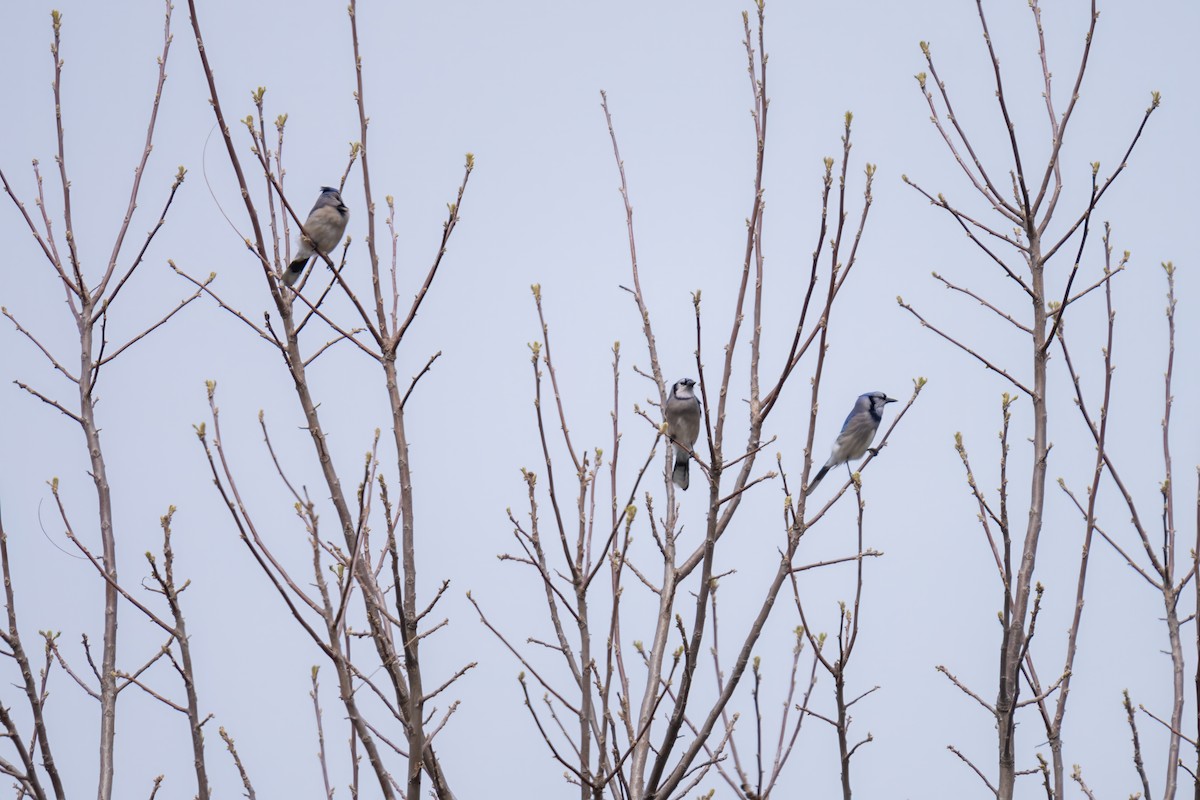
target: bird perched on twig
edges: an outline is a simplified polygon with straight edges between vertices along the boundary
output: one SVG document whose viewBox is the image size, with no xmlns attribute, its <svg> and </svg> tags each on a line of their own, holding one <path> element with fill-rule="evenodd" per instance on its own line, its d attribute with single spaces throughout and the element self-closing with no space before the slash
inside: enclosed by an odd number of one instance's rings
<svg viewBox="0 0 1200 800">
<path fill-rule="evenodd" d="M 805 491 L 805 496 L 809 495 L 832 467 L 863 457 L 869 449 L 881 422 L 883 409 L 887 404 L 897 401 L 881 392 L 872 392 L 859 396 L 852 410 L 846 419 L 840 433 L 834 443 L 830 457 L 813 479 Z"/>
<path fill-rule="evenodd" d="M 700 426 L 700 402 L 694 392 L 695 381 L 689 378 L 679 380 L 673 385 L 667 400 L 664 413 L 667 424 L 667 434 L 675 443 L 675 462 L 672 474 L 672 481 L 683 490 L 687 490 L 689 483 L 689 460 L 688 449 L 693 447 L 698 437 Z"/>
<path fill-rule="evenodd" d="M 318 252 L 327 255 L 336 247 L 344 232 L 349 218 L 349 212 L 343 201 L 339 191 L 331 187 L 321 187 L 321 192 L 308 217 L 304 223 L 295 257 L 284 271 L 282 278 L 284 285 L 291 287 L 297 282 L 311 257 Z"/>
</svg>

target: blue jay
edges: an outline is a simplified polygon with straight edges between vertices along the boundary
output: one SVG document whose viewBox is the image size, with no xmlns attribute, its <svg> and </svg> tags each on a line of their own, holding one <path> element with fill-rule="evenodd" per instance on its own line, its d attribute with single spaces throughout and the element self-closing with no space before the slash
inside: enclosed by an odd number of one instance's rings
<svg viewBox="0 0 1200 800">
<path fill-rule="evenodd" d="M 699 434 L 701 405 L 693 390 L 696 381 L 689 378 L 679 380 L 673 385 L 667 400 L 664 413 L 667 424 L 667 434 L 675 443 L 675 462 L 672 475 L 673 482 L 683 490 L 687 490 L 689 483 L 689 456 L 686 448 L 692 448 L 697 440 Z"/>
<path fill-rule="evenodd" d="M 331 187 L 321 187 L 321 192 L 304 224 L 296 254 L 284 272 L 282 278 L 283 284 L 289 287 L 294 285 L 303 272 L 308 262 L 315 252 L 329 254 L 337 245 L 341 239 L 348 221 L 349 213 L 338 190 Z"/>
<path fill-rule="evenodd" d="M 846 419 L 840 433 L 834 443 L 830 457 L 813 479 L 805 491 L 805 496 L 809 495 L 830 469 L 837 465 L 861 458 L 866 454 L 876 434 L 882 418 L 882 413 L 886 404 L 897 401 L 881 392 L 872 392 L 859 396 L 852 410 Z"/>
</svg>

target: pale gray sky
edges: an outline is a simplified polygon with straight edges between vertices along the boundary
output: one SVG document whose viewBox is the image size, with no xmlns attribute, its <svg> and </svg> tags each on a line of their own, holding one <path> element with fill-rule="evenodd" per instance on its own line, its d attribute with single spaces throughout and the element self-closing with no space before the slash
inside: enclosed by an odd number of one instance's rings
<svg viewBox="0 0 1200 800">
<path fill-rule="evenodd" d="M 375 196 L 396 195 L 406 295 L 428 267 L 468 150 L 478 163 L 438 282 L 402 350 L 402 375 L 445 351 L 410 403 L 423 591 L 453 581 L 441 610 L 452 622 L 424 645 L 427 674 L 446 676 L 470 659 L 481 664 L 448 694 L 464 701 L 438 746 L 459 797 L 572 795 L 522 705 L 515 662 L 481 625 L 463 596 L 469 589 L 513 640 L 548 635 L 542 591 L 534 576 L 494 558 L 513 547 L 505 507 L 525 513 L 521 466 L 539 466 L 526 343 L 539 336 L 528 285 L 541 282 L 575 441 L 610 449 L 610 346 L 623 342 L 626 468 L 654 437 L 631 410 L 650 390 L 629 368 L 647 362 L 635 308 L 618 286 L 630 279 L 624 214 L 597 91 L 607 89 L 629 179 L 643 280 L 668 376 L 694 375 L 691 290 L 704 290 L 707 368 L 715 370 L 736 288 L 752 188 L 754 147 L 740 13 L 737 3 L 366 3 L 360 10 Z M 1001 593 L 952 442 L 962 431 L 983 486 L 994 487 L 1001 379 L 935 337 L 895 304 L 896 295 L 1024 375 L 1025 343 L 928 276 L 933 269 L 1026 314 L 1022 299 L 951 221 L 901 182 L 901 174 L 985 214 L 937 135 L 912 75 L 926 68 L 917 41 L 928 40 L 980 155 L 992 165 L 1009 163 L 976 14 L 968 3 L 865 1 L 768 5 L 770 123 L 766 183 L 767 373 L 784 357 L 816 232 L 822 156 L 838 154 L 843 111 L 855 111 L 851 187 L 857 209 L 865 160 L 878 165 L 871 219 L 832 330 L 816 456 L 822 458 L 854 396 L 876 389 L 905 399 L 917 375 L 931 382 L 866 479 L 868 543 L 887 555 L 868 564 L 861 636 L 849 679 L 857 689 L 883 688 L 855 707 L 855 731 L 876 736 L 854 759 L 859 797 L 924 798 L 982 796 L 979 780 L 944 748 L 952 742 L 994 775 L 994 721 L 933 670 L 943 663 L 987 699 L 994 698 Z M 298 481 L 320 483 L 288 377 L 276 354 L 210 302 L 200 302 L 104 371 L 99 412 L 115 496 L 122 579 L 135 588 L 167 505 L 177 505 L 176 543 L 203 704 L 236 739 L 261 797 L 320 796 L 309 666 L 323 663 L 249 558 L 211 485 L 191 425 L 207 418 L 203 380 L 217 379 L 226 441 L 263 532 L 303 575 L 308 549 L 256 429 L 260 407 Z M 1089 72 L 1064 150 L 1063 221 L 1086 205 L 1088 162 L 1116 166 L 1155 89 L 1164 97 L 1133 158 L 1096 213 L 1114 225 L 1114 248 L 1132 251 L 1131 269 L 1116 281 L 1117 338 L 1112 450 L 1148 522 L 1159 513 L 1165 286 L 1160 261 L 1179 266 L 1174 436 L 1181 541 L 1194 541 L 1190 507 L 1200 436 L 1191 401 L 1200 392 L 1196 209 L 1200 9 L 1183 0 L 1136 3 L 1103 1 Z M 79 429 L 11 384 L 17 377 L 51 393 L 67 387 L 5 320 L 0 335 L 0 485 L 24 636 L 60 629 L 66 654 L 82 668 L 81 632 L 100 640 L 102 584 L 89 565 L 68 555 L 45 481 L 56 475 L 87 538 L 94 499 Z M 115 308 L 109 338 L 122 342 L 188 293 L 165 260 L 199 276 L 217 271 L 219 292 L 257 318 L 270 304 L 260 272 L 218 209 L 246 228 L 231 171 L 213 125 L 185 6 L 179 2 L 158 133 L 130 243 L 141 243 L 179 163 L 190 173 L 144 267 Z M 288 112 L 287 181 L 298 208 L 339 177 L 358 128 L 345 4 L 269 2 L 201 5 L 205 35 L 229 119 L 250 114 L 249 91 L 266 85 L 269 115 Z M 79 246 L 91 275 L 107 260 L 143 139 L 162 31 L 162 4 L 141 0 L 111 5 L 65 0 L 63 104 Z M 1138 790 L 1119 691 L 1164 714 L 1170 676 L 1160 598 L 1105 545 L 1095 549 L 1065 738 L 1067 757 L 1105 797 Z M 0 164 L 32 210 L 31 158 L 41 159 L 55 210 L 49 4 L 25 1 L 0 8 L 0 59 L 6 120 Z M 116 797 L 144 797 L 155 774 L 168 774 L 160 798 L 194 794 L 185 721 L 134 690 L 122 694 Z M 743 508 L 720 557 L 722 626 L 731 632 L 754 610 L 783 540 L 777 485 L 766 485 Z M 345 346 L 313 368 L 338 467 L 351 474 L 386 415 L 374 366 Z M 6 197 L 0 227 L 13 250 L 0 276 L 0 301 L 58 353 L 70 353 L 74 331 L 52 273 Z M 1033 649 L 1043 680 L 1060 670 L 1083 527 L 1054 485 L 1038 565 L 1047 596 Z M 1036 42 L 1026 2 L 986 3 L 1020 137 L 1031 155 L 1044 158 L 1046 126 Z M 51 680 L 50 725 L 71 795 L 94 788 L 95 706 L 57 669 Z M 1094 454 L 1057 356 L 1052 365 L 1055 418 L 1050 470 L 1082 495 Z M 833 732 L 812 720 L 802 734 L 781 795 L 833 797 L 839 774 Z M 1084 2 L 1043 10 L 1059 111 L 1070 90 L 1087 21 Z M 761 642 L 767 713 L 775 714 L 785 686 L 795 608 L 781 601 Z M 769 425 L 790 473 L 801 469 L 808 373 L 798 376 Z M 1067 326 L 1088 389 L 1098 396 L 1103 305 L 1099 294 L 1079 306 Z M 812 625 L 833 632 L 837 600 L 852 597 L 852 570 L 838 567 L 804 574 Z M 852 510 L 847 502 L 801 546 L 803 562 L 851 552 Z M 348 795 L 345 728 L 326 668 L 325 721 L 339 797 Z M 132 668 L 161 644 L 159 634 L 125 606 L 120 663 Z M 1014 509 L 1027 490 L 1029 406 L 1013 406 Z M 355 173 L 348 184 L 354 279 L 365 288 L 363 195 Z M 1132 552 L 1140 550 L 1111 482 L 1103 488 L 1101 523 Z M 208 731 L 209 763 L 217 796 L 238 796 L 241 788 L 214 729 Z M 645 592 L 631 582 L 626 638 L 649 639 L 653 620 Z M 1166 745 L 1161 726 L 1141 718 L 1143 750 L 1160 791 Z M 1042 726 L 1032 712 L 1021 719 L 1019 768 L 1032 768 Z M 693 537 L 703 526 L 703 497 L 686 496 L 682 516 Z M 1079 286 L 1099 275 L 1099 236 L 1086 254 Z M 816 690 L 819 710 L 833 707 L 827 675 Z M 1059 286 L 1075 246 L 1053 268 Z M 153 684 L 179 694 L 164 669 Z M 700 787 L 728 791 L 713 773 Z M 751 708 L 745 685 L 734 705 Z M 0 702 L 22 703 L 13 687 Z"/>
</svg>

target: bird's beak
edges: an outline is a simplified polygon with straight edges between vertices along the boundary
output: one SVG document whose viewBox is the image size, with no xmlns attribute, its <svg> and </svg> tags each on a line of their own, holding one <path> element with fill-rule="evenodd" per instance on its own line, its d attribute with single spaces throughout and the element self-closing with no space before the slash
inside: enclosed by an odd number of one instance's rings
<svg viewBox="0 0 1200 800">
<path fill-rule="evenodd" d="M 891 403 L 896 402 L 898 401 L 894 398 L 887 397 L 886 396 L 884 401 L 886 405 L 886 403 Z"/>
</svg>

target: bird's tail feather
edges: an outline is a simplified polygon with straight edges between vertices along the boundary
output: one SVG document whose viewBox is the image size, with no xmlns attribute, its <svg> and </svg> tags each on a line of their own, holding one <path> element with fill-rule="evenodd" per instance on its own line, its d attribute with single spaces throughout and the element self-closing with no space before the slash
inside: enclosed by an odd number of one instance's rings
<svg viewBox="0 0 1200 800">
<path fill-rule="evenodd" d="M 677 454 L 672 476 L 673 482 L 683 490 L 687 491 L 689 484 L 689 467 L 688 456 Z"/>
<path fill-rule="evenodd" d="M 805 492 L 806 497 L 811 494 L 814 489 L 827 473 L 831 467 L 828 463 L 819 470 L 819 471 L 809 484 Z"/>
<path fill-rule="evenodd" d="M 283 283 L 289 287 L 293 286 L 303 272 L 310 257 L 306 257 L 302 259 L 296 259 L 291 262 L 283 274 Z"/>
</svg>

